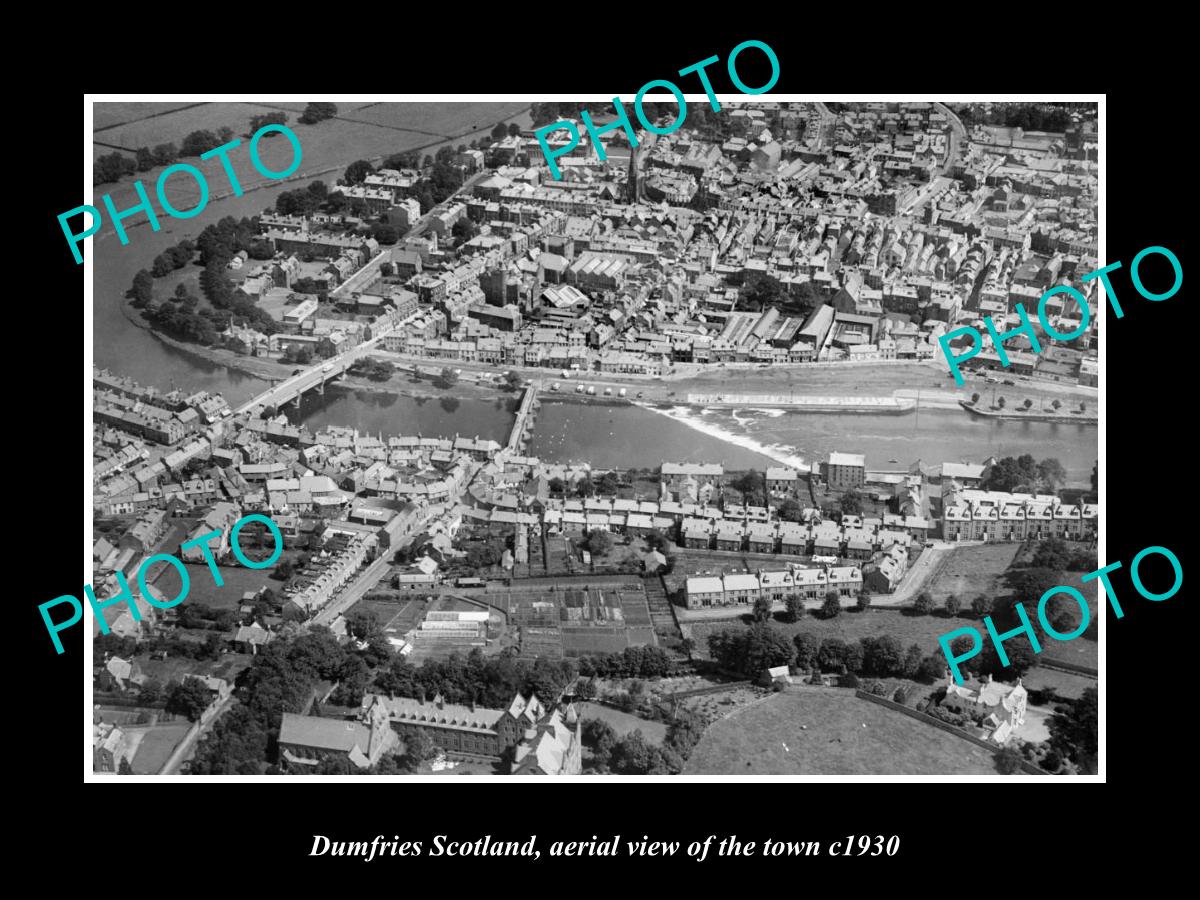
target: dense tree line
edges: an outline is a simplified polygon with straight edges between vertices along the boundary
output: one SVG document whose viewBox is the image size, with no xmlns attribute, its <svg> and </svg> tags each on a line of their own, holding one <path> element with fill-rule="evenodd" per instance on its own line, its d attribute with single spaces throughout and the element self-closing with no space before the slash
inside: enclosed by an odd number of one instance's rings
<svg viewBox="0 0 1200 900">
<path fill-rule="evenodd" d="M 1019 457 L 1006 457 L 997 461 L 988 471 L 980 486 L 985 490 L 1025 493 L 1037 493 L 1054 492 L 1066 482 L 1066 472 L 1060 461 L 1054 458 L 1047 458 L 1038 463 L 1031 454 L 1025 454 Z"/>
<path fill-rule="evenodd" d="M 514 648 L 486 658 L 478 648 L 465 657 L 455 652 L 446 660 L 427 660 L 419 667 L 396 655 L 385 667 L 375 673 L 373 684 L 376 691 L 414 698 L 431 698 L 439 692 L 447 703 L 476 705 L 495 709 L 506 708 L 518 692 L 524 695 L 534 691 L 546 704 L 555 701 L 577 674 L 576 664 L 569 659 L 557 660 L 539 658 L 533 661 L 519 658 Z"/>
<path fill-rule="evenodd" d="M 132 174 L 138 170 L 137 162 L 124 153 L 114 151 L 113 153 L 100 156 L 95 161 L 93 169 L 93 181 L 97 184 L 115 182 L 125 175 Z"/>
<path fill-rule="evenodd" d="M 759 677 L 766 668 L 784 665 L 794 666 L 798 669 L 843 672 L 870 677 L 900 677 L 929 682 L 941 677 L 945 669 L 945 661 L 941 654 L 925 654 L 916 642 L 905 650 L 893 636 L 870 637 L 851 643 L 835 637 L 820 639 L 810 632 L 800 632 L 791 640 L 780 630 L 763 621 L 745 629 L 727 629 L 711 634 L 708 639 L 709 653 L 721 668 L 753 679 Z"/>
<path fill-rule="evenodd" d="M 979 106 L 971 105 L 957 110 L 957 114 L 963 123 L 968 127 L 975 124 L 1000 125 L 1007 127 L 1018 127 L 1030 131 L 1065 132 L 1072 126 L 1071 113 L 1065 108 L 1052 104 L 1037 104 L 1020 103 L 1016 104 L 994 104 L 987 110 Z"/>
<path fill-rule="evenodd" d="M 586 656 L 579 659 L 578 668 L 581 675 L 615 679 L 636 678 L 651 678 L 667 676 L 675 670 L 675 664 L 669 654 L 660 647 L 652 646 L 630 646 L 619 652 Z"/>
<path fill-rule="evenodd" d="M 275 112 L 257 115 L 251 118 L 249 131 L 248 135 L 252 136 L 256 132 L 263 127 L 270 124 L 286 125 L 288 118 L 287 114 L 280 112 Z M 263 138 L 281 134 L 280 132 L 270 132 Z"/>
</svg>

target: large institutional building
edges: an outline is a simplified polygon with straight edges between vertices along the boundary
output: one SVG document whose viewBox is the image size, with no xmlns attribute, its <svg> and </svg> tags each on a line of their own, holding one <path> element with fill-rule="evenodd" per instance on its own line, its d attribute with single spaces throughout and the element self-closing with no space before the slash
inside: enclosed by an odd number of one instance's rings
<svg viewBox="0 0 1200 900">
<path fill-rule="evenodd" d="M 281 756 L 292 770 L 315 767 L 323 757 L 344 755 L 359 768 L 367 769 L 398 744 L 397 737 L 412 728 L 422 731 L 451 757 L 480 757 L 499 761 L 510 750 L 514 751 L 512 774 L 578 775 L 581 770 L 581 725 L 573 705 L 548 709 L 533 693 L 527 698 L 517 694 L 508 708 L 500 710 L 446 703 L 440 694 L 429 700 L 365 694 L 357 721 L 284 714 L 279 740 Z"/>
</svg>

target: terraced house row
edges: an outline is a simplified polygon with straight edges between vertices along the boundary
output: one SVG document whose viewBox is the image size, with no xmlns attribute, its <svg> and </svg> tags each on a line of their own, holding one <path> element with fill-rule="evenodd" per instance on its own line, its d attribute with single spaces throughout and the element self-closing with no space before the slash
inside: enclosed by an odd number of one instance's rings
<svg viewBox="0 0 1200 900">
<path fill-rule="evenodd" d="M 725 574 L 721 576 L 695 576 L 687 578 L 685 590 L 687 608 L 692 609 L 721 606 L 750 605 L 763 596 L 773 602 L 781 602 L 792 596 L 799 596 L 808 601 L 820 601 L 831 591 L 836 591 L 841 598 L 854 597 L 863 588 L 863 570 L 856 566 L 826 566 L 809 568 L 790 567 L 785 570 Z"/>
<path fill-rule="evenodd" d="M 951 491 L 943 497 L 943 538 L 952 541 L 1004 541 L 1043 540 L 1053 538 L 1076 541 L 1096 540 L 1098 532 L 1099 507 L 1092 504 L 1068 504 L 1051 495 L 1038 495 L 972 490 Z"/>
</svg>

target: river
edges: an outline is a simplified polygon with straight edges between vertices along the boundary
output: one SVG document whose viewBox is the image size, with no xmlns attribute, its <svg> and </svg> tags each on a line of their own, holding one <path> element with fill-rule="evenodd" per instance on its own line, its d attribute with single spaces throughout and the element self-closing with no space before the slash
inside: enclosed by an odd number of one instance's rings
<svg viewBox="0 0 1200 900">
<path fill-rule="evenodd" d="M 779 409 L 698 409 L 691 407 L 590 406 L 568 402 L 545 400 L 538 414 L 530 454 L 559 462 L 589 460 L 598 467 L 653 467 L 665 460 L 681 462 L 722 462 L 728 469 L 785 465 L 804 467 L 828 458 L 831 451 L 865 454 L 869 470 L 899 470 L 920 459 L 927 467 L 945 462 L 980 462 L 990 455 L 1009 456 L 1031 453 L 1038 460 L 1054 456 L 1062 462 L 1073 484 L 1087 485 L 1097 454 L 1096 426 L 982 419 L 954 409 L 928 409 L 897 415 L 812 413 Z"/>
</svg>

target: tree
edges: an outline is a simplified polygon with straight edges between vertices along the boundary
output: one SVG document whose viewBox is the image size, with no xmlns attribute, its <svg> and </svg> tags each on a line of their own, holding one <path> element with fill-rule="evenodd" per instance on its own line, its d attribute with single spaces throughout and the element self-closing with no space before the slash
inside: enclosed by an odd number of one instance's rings
<svg viewBox="0 0 1200 900">
<path fill-rule="evenodd" d="M 520 134 L 521 130 L 520 126 L 515 122 L 513 122 L 508 125 L 507 132 L 510 137 L 514 137 Z"/>
<path fill-rule="evenodd" d="M 821 643 L 815 635 L 809 632 L 801 632 L 794 636 L 793 641 L 795 648 L 795 664 L 798 668 L 807 669 L 816 664 L 821 647 Z"/>
<path fill-rule="evenodd" d="M 904 659 L 901 665 L 901 675 L 906 678 L 915 679 L 918 677 L 923 657 L 923 651 L 919 644 L 914 643 L 910 645 L 906 652 Z"/>
<path fill-rule="evenodd" d="M 250 123 L 250 134 L 252 135 L 267 125 L 274 124 L 284 125 L 288 121 L 287 113 L 277 112 L 256 115 L 252 117 Z M 271 131 L 266 136 L 281 133 L 276 131 Z"/>
<path fill-rule="evenodd" d="M 862 496 L 855 490 L 851 489 L 842 495 L 839 501 L 839 507 L 843 515 L 851 515 L 858 516 L 862 514 Z"/>
<path fill-rule="evenodd" d="M 94 183 L 105 183 L 118 181 L 122 176 L 137 172 L 137 162 L 132 158 L 119 152 L 114 152 L 97 158 L 94 167 Z"/>
<path fill-rule="evenodd" d="M 878 677 L 890 677 L 902 675 L 905 658 L 905 652 L 898 640 L 888 634 L 880 637 L 870 637 L 862 639 L 859 643 L 863 650 L 862 665 L 863 674 Z"/>
<path fill-rule="evenodd" d="M 1096 688 L 1087 688 L 1079 698 L 1059 708 L 1049 721 L 1050 745 L 1058 753 L 1072 760 L 1086 773 L 1094 773 L 1096 769 L 1098 746 L 1098 697 Z"/>
<path fill-rule="evenodd" d="M 777 514 L 780 519 L 787 521 L 797 522 L 801 521 L 803 513 L 803 509 L 799 503 L 793 499 L 789 498 L 784 500 L 777 509 Z"/>
<path fill-rule="evenodd" d="M 326 119 L 335 117 L 338 113 L 338 108 L 336 104 L 325 102 L 310 102 L 306 106 L 302 114 L 299 118 L 299 122 L 306 124 L 315 124 Z"/>
<path fill-rule="evenodd" d="M 1015 774 L 1021 770 L 1022 756 L 1019 750 L 1011 746 L 1005 746 L 995 754 L 995 765 L 998 772 L 1005 775 Z"/>
<path fill-rule="evenodd" d="M 398 228 L 390 224 L 380 223 L 374 223 L 370 228 L 368 233 L 370 237 L 376 240 L 379 244 L 389 246 L 396 244 L 400 238 L 400 232 Z"/>
<path fill-rule="evenodd" d="M 457 220 L 451 229 L 452 236 L 460 243 L 464 243 L 472 239 L 477 234 L 478 229 L 470 219 L 464 217 Z"/>
<path fill-rule="evenodd" d="M 972 394 L 971 401 L 972 404 L 977 404 L 980 398 L 980 393 L 976 392 Z"/>
<path fill-rule="evenodd" d="M 136 151 L 136 163 L 138 172 L 144 172 L 154 168 L 157 165 L 152 152 L 148 147 L 139 147 Z"/>
<path fill-rule="evenodd" d="M 991 614 L 995 602 L 990 598 L 981 594 L 973 600 L 971 605 L 973 613 L 980 618 Z"/>
<path fill-rule="evenodd" d="M 451 386 L 457 382 L 459 377 L 457 372 L 452 368 L 446 367 L 441 370 L 440 375 L 441 380 Z"/>
<path fill-rule="evenodd" d="M 382 632 L 381 626 L 375 611 L 357 606 L 346 615 L 345 622 L 348 633 L 360 641 L 367 641 L 373 636 Z"/>
<path fill-rule="evenodd" d="M 1033 404 L 1033 400 L 1026 398 L 1023 403 L 1023 409 L 1027 410 L 1031 408 Z"/>
<path fill-rule="evenodd" d="M 961 604 L 957 597 L 952 594 L 947 597 L 944 602 L 944 611 L 948 617 L 957 617 L 961 610 Z"/>
<path fill-rule="evenodd" d="M 504 139 L 508 133 L 508 127 L 502 122 L 496 124 L 492 130 L 491 135 L 492 139 L 496 141 Z"/>
<path fill-rule="evenodd" d="M 752 469 L 731 482 L 731 486 L 742 494 L 744 503 L 755 505 L 757 501 L 761 501 L 765 494 L 764 485 L 764 476 Z"/>
<path fill-rule="evenodd" d="M 130 292 L 130 296 L 136 304 L 145 305 L 153 300 L 153 276 L 149 271 L 142 269 L 135 274 Z"/>
<path fill-rule="evenodd" d="M 184 157 L 198 156 L 225 143 L 218 136 L 207 130 L 198 130 L 190 133 L 184 138 L 180 148 L 180 155 Z"/>
<path fill-rule="evenodd" d="M 441 750 L 423 728 L 410 727 L 404 734 L 405 752 L 403 759 L 410 771 L 416 771 L 424 761 L 435 758 Z"/>
<path fill-rule="evenodd" d="M 1037 464 L 1037 472 L 1042 482 L 1052 493 L 1067 482 L 1067 474 L 1065 468 L 1057 458 L 1046 458 Z"/>
<path fill-rule="evenodd" d="M 357 160 L 349 165 L 344 174 L 344 180 L 346 184 L 353 185 L 363 183 L 367 176 L 373 174 L 375 170 L 373 166 L 366 160 Z"/>
<path fill-rule="evenodd" d="M 770 599 L 764 596 L 760 595 L 754 601 L 752 613 L 752 619 L 756 622 L 767 622 L 771 620 L 772 616 L 772 603 Z"/>
<path fill-rule="evenodd" d="M 857 602 L 856 607 L 859 612 L 865 612 L 870 608 L 872 600 L 871 594 L 864 589 L 859 591 L 857 595 Z"/>
<path fill-rule="evenodd" d="M 505 374 L 504 379 L 505 387 L 511 391 L 516 391 L 521 387 L 523 379 L 521 375 L 515 371 L 511 370 Z"/>
<path fill-rule="evenodd" d="M 613 545 L 613 540 L 609 532 L 599 529 L 590 532 L 585 543 L 588 550 L 595 556 L 601 556 L 607 554 L 611 549 Z"/>
<path fill-rule="evenodd" d="M 549 490 L 552 494 L 565 495 L 566 485 L 562 478 L 556 476 L 549 479 L 547 485 Z"/>
<path fill-rule="evenodd" d="M 927 615 L 931 613 L 934 607 L 934 602 L 932 597 L 928 591 L 922 591 L 916 598 L 912 608 L 915 614 L 920 615 Z"/>
<path fill-rule="evenodd" d="M 1014 590 L 1016 599 L 1035 606 L 1046 592 L 1058 586 L 1060 581 L 1059 573 L 1053 569 L 1035 566 L 1027 569 L 1013 570 L 1007 573 L 1007 582 Z"/>
<path fill-rule="evenodd" d="M 917 675 L 917 679 L 928 684 L 938 680 L 944 676 L 947 666 L 945 658 L 939 654 L 929 654 L 924 657 L 920 664 Z"/>
<path fill-rule="evenodd" d="M 1057 412 L 1061 408 L 1063 404 L 1060 400 L 1056 398 L 1051 405 L 1053 409 Z"/>
<path fill-rule="evenodd" d="M 426 214 L 436 206 L 436 202 L 432 194 L 427 188 L 418 193 L 417 197 L 422 215 Z"/>
<path fill-rule="evenodd" d="M 617 734 L 610 724 L 600 719 L 585 718 L 581 725 L 582 739 L 584 746 L 588 748 L 591 758 L 599 767 L 607 768 L 609 764 L 612 753 L 618 742 Z"/>
<path fill-rule="evenodd" d="M 804 616 L 805 610 L 804 600 L 802 596 L 798 594 L 791 594 L 786 599 L 786 610 L 785 615 L 786 621 L 794 623 L 798 621 Z"/>
<path fill-rule="evenodd" d="M 1006 399 L 1002 396 L 998 398 L 997 404 L 1000 409 L 1005 408 L 1006 404 Z"/>
<path fill-rule="evenodd" d="M 1086 401 L 1081 401 L 1079 405 L 1079 411 L 1081 414 L 1086 412 L 1087 406 Z"/>
<path fill-rule="evenodd" d="M 822 617 L 826 619 L 836 618 L 840 614 L 842 610 L 839 593 L 836 591 L 832 590 L 827 593 L 822 606 Z"/>
<path fill-rule="evenodd" d="M 212 698 L 209 689 L 199 679 L 187 678 L 181 683 L 177 682 L 169 686 L 166 707 L 167 712 L 185 715 L 191 721 L 197 721 L 210 704 Z"/>
<path fill-rule="evenodd" d="M 134 774 L 131 764 L 128 757 L 122 756 L 118 769 L 118 775 L 130 775 Z"/>
</svg>

